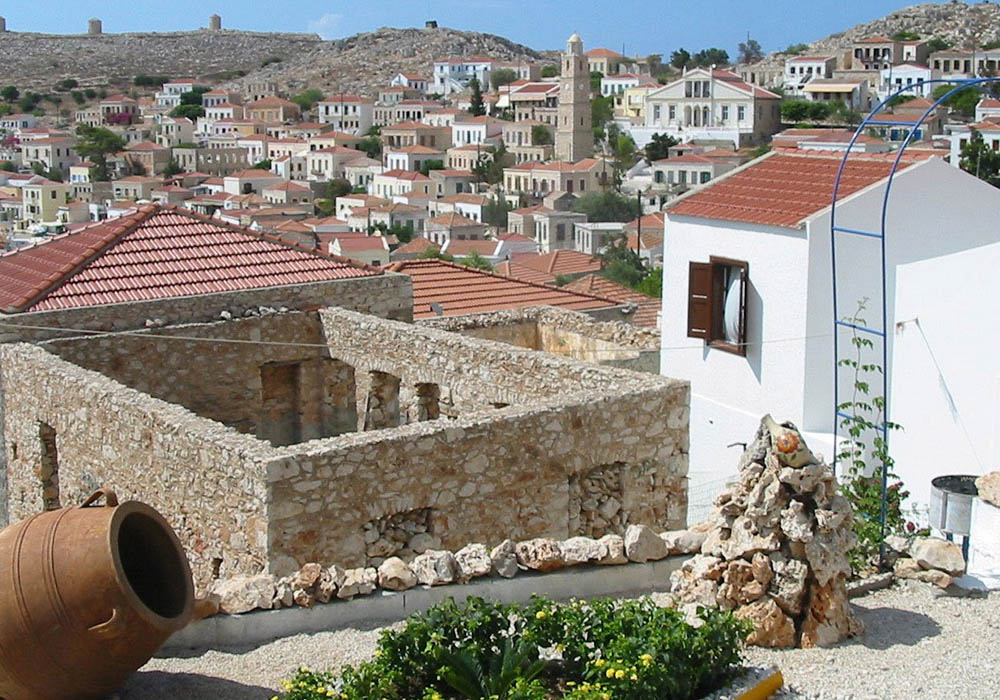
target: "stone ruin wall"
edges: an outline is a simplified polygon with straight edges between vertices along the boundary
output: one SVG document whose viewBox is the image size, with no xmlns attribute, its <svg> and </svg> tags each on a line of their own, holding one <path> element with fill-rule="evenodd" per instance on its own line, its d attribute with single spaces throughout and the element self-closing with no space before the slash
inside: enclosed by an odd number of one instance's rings
<svg viewBox="0 0 1000 700">
<path fill-rule="evenodd" d="M 100 486 L 113 487 L 121 500 L 143 500 L 161 512 L 178 534 L 202 582 L 224 567 L 219 573 L 260 571 L 267 563 L 267 492 L 263 463 L 267 445 L 176 406 L 141 394 L 97 373 L 78 367 L 36 347 L 25 344 L 0 345 L 4 405 L 3 425 L 11 521 L 23 519 L 43 510 L 40 464 L 56 461 L 56 481 L 62 506 L 77 504 Z M 46 454 L 44 435 L 51 428 L 58 454 Z"/>
<path fill-rule="evenodd" d="M 469 542 L 620 533 L 633 522 L 670 530 L 683 526 L 686 509 L 688 387 L 687 383 L 554 358 L 544 354 L 338 309 L 317 312 L 268 314 L 207 324 L 151 329 L 155 335 L 271 341 L 296 345 L 223 344 L 132 335 L 65 339 L 48 344 L 63 360 L 39 348 L 18 344 L 2 345 L 5 451 L 9 467 L 11 519 L 26 517 L 42 508 L 44 451 L 43 424 L 54 430 L 61 503 L 76 503 L 101 484 L 160 509 L 187 548 L 201 591 L 217 578 L 268 570 L 281 576 L 309 561 L 337 561 L 346 566 L 378 565 L 387 555 L 408 556 L 431 545 L 459 549 Z M 264 377 L 298 366 L 298 414 L 289 415 L 279 383 L 266 387 Z M 444 407 L 445 389 L 454 402 Z"/>
<path fill-rule="evenodd" d="M 599 320 L 588 314 L 552 307 L 530 307 L 522 309 L 417 321 L 421 325 L 456 332 L 465 335 L 509 344 L 605 365 L 655 374 L 659 372 L 660 336 L 658 332 L 634 326 L 622 319 Z"/>
</svg>

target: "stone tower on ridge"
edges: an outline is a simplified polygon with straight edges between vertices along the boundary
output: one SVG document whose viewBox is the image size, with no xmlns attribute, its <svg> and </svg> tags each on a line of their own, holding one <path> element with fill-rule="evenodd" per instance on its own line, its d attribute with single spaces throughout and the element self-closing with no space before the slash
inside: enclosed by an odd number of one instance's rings
<svg viewBox="0 0 1000 700">
<path fill-rule="evenodd" d="M 561 72 L 558 108 L 555 155 L 558 160 L 572 162 L 593 156 L 593 141 L 588 63 L 583 53 L 583 43 L 578 34 L 574 33 L 567 42 L 567 48 L 561 59 Z"/>
</svg>

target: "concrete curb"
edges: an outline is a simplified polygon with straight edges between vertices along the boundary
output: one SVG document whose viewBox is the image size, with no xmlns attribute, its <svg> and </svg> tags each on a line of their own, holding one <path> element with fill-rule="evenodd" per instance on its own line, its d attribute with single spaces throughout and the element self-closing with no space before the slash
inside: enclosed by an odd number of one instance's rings
<svg viewBox="0 0 1000 700">
<path fill-rule="evenodd" d="M 296 607 L 270 611 L 257 611 L 241 615 L 218 615 L 195 622 L 171 636 L 160 650 L 160 656 L 183 650 L 259 645 L 281 637 L 361 626 L 367 627 L 395 622 L 451 597 L 458 599 L 477 596 L 506 603 L 527 601 L 535 594 L 559 600 L 645 593 L 669 589 L 669 575 L 690 557 L 677 556 L 654 562 L 609 566 L 578 566 L 548 573 L 520 572 L 513 578 L 483 577 L 464 584 L 414 588 L 401 592 L 379 591 L 369 596 L 360 596 L 352 600 L 319 604 L 311 608 Z"/>
</svg>

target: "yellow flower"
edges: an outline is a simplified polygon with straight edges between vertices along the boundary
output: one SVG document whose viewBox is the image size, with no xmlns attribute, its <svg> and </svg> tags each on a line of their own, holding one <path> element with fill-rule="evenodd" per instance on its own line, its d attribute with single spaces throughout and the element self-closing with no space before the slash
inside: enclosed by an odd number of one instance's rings
<svg viewBox="0 0 1000 700">
<path fill-rule="evenodd" d="M 614 675 L 616 679 L 621 679 L 625 677 L 625 671 L 620 669 L 616 671 L 615 671 Z"/>
<path fill-rule="evenodd" d="M 615 675 L 615 671 L 613 668 L 609 668 L 606 672 L 606 677 L 610 679 L 614 677 Z"/>
<path fill-rule="evenodd" d="M 637 681 L 638 679 L 638 677 L 636 673 L 632 673 L 630 676 L 630 680 L 633 681 Z"/>
<path fill-rule="evenodd" d="M 602 700 L 610 700 L 611 696 L 609 693 L 603 693 L 601 696 Z"/>
<path fill-rule="evenodd" d="M 603 667 L 606 663 L 604 659 L 598 659 L 594 661 L 594 665 L 599 668 Z"/>
<path fill-rule="evenodd" d="M 540 620 L 545 618 L 546 616 L 546 612 L 542 610 L 540 610 L 536 613 L 535 617 Z"/>
</svg>

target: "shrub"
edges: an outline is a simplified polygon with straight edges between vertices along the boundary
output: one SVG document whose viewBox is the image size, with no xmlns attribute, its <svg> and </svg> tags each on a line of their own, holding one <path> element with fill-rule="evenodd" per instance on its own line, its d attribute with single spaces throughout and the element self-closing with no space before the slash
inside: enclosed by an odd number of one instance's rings
<svg viewBox="0 0 1000 700">
<path fill-rule="evenodd" d="M 536 597 L 528 605 L 508 605 L 471 598 L 460 604 L 451 599 L 410 617 L 402 629 L 383 630 L 374 661 L 345 667 L 340 675 L 303 669 L 285 683 L 284 700 L 314 700 L 333 696 L 349 700 L 492 698 L 499 700 L 541 700 L 553 698 L 632 700 L 697 698 L 719 688 L 734 675 L 741 659 L 742 643 L 750 627 L 724 611 L 699 609 L 700 627 L 688 625 L 679 611 L 658 607 L 649 599 L 577 601 L 563 604 Z"/>
</svg>

